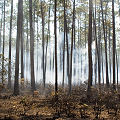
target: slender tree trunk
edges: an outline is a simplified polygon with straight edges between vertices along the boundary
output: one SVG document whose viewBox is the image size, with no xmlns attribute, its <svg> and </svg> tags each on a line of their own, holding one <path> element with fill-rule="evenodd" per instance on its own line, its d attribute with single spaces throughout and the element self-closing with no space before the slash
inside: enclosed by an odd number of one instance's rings
<svg viewBox="0 0 120 120">
<path fill-rule="evenodd" d="M 54 62 L 55 64 L 54 60 L 55 62 L 54 58 L 55 60 L 54 56 L 55 58 L 54 53 L 53 51 L 53 59 L 52 57 L 53 61 L 53 66 L 52 67 L 54 72 Z"/>
<path fill-rule="evenodd" d="M 82 67 L 83 67 L 82 64 L 83 64 L 82 60 L 83 62 L 82 58 L 83 54 L 82 56 L 82 50 L 81 52 L 81 57 L 80 55 L 81 61 L 81 79 L 82 77 L 82 70 L 83 72 Z"/>
<path fill-rule="evenodd" d="M 119 83 L 118 78 L 118 73 L 119 75 L 118 71 L 119 73 L 118 61 L 118 55 L 116 50 L 116 73 L 117 77 L 116 75 L 117 84 L 117 88 Z"/>
<path fill-rule="evenodd" d="M 111 37 L 110 39 L 111 33 L 111 29 L 109 25 L 109 73 L 110 85 L 111 83 L 111 55 L 112 57 L 111 52 Z"/>
<path fill-rule="evenodd" d="M 2 28 L 2 24 L 3 20 L 2 22 L 3 17 L 2 19 L 3 15 L 3 4 L 2 6 L 2 10 L 1 19 L 0 26 L 1 24 L 0 29 L 0 53 L 1 55 L 2 50 L 1 46 L 3 45 L 1 45 L 2 41 L 2 34 L 1 36 Z M 0 57 L 1 57 L 2 56 L 0 56 Z"/>
<path fill-rule="evenodd" d="M 86 49 L 87 40 L 86 33 L 87 35 L 86 30 L 87 27 L 86 26 L 86 21 L 87 17 L 86 16 L 86 11 L 85 13 L 85 47 Z M 86 61 L 87 56 L 86 52 L 85 55 L 85 59 Z M 85 67 L 85 76 L 86 74 L 86 65 Z"/>
<path fill-rule="evenodd" d="M 102 61 L 101 59 L 102 67 L 102 74 L 103 84 L 104 86 L 104 65 L 103 52 L 103 48 L 101 43 L 101 55 L 102 59 L 101 57 Z"/>
<path fill-rule="evenodd" d="M 48 35 L 49 35 L 48 39 L 50 40 L 50 22 L 51 10 L 51 0 L 50 1 L 49 11 L 49 15 L 48 26 Z"/>
<path fill-rule="evenodd" d="M 38 37 L 38 26 L 39 28 L 38 23 L 38 14 L 37 17 L 37 64 L 36 77 L 36 81 L 37 83 L 38 71 L 38 46 L 39 42 Z"/>
<path fill-rule="evenodd" d="M 94 21 L 94 32 L 95 46 L 95 86 L 97 82 L 97 67 L 98 53 L 98 45 L 97 34 L 96 21 L 96 0 L 95 1 L 95 8 Z M 100 86 L 100 83 L 99 84 Z"/>
<path fill-rule="evenodd" d="M 88 58 L 89 66 L 89 70 L 88 83 L 88 91 L 89 93 L 92 85 L 92 73 L 93 75 L 92 70 L 93 72 L 92 67 L 92 50 L 91 46 L 92 42 L 92 9 L 93 5 L 92 4 L 92 0 L 89 0 L 89 27 L 88 40 Z"/>
<path fill-rule="evenodd" d="M 46 75 L 47 63 L 47 55 L 48 51 L 47 53 L 48 49 L 47 51 L 48 47 L 48 40 L 50 40 L 50 7 L 49 5 L 48 14 L 49 12 L 48 19 L 48 24 L 47 37 L 47 42 L 46 47 L 45 60 L 45 81 L 46 79 Z M 51 0 L 50 0 L 50 2 L 51 4 Z"/>
<path fill-rule="evenodd" d="M 97 48 L 98 62 L 98 83 L 100 87 L 101 84 L 101 66 L 100 53 L 100 44 L 101 38 L 101 34 L 100 21 L 100 11 L 99 13 L 99 21 L 98 25 L 99 23 L 98 28 L 98 39 Z"/>
<path fill-rule="evenodd" d="M 75 20 L 75 0 L 74 0 L 73 5 L 73 15 L 72 28 L 71 42 L 71 51 L 70 60 L 70 64 L 69 77 L 69 93 L 70 95 L 72 88 L 72 84 L 71 86 L 72 82 L 72 64 L 73 50 L 73 46 L 74 38 L 74 34 Z"/>
<path fill-rule="evenodd" d="M 44 23 L 45 25 L 44 20 L 44 15 L 43 11 L 44 13 L 43 8 L 43 2 L 41 2 L 41 6 L 42 20 L 42 47 L 43 53 L 42 58 L 43 72 L 43 85 L 45 89 L 45 62 L 44 57 L 45 59 L 44 55 L 45 57 L 44 52 Z"/>
<path fill-rule="evenodd" d="M 20 32 L 21 46 L 21 78 L 24 78 L 24 60 L 23 62 L 24 56 L 24 52 L 23 49 L 24 51 L 23 45 L 24 47 L 23 43 L 24 45 L 23 35 L 24 31 L 23 33 L 23 8 L 21 8 L 22 12 L 21 10 L 21 28 Z"/>
<path fill-rule="evenodd" d="M 75 12 L 74 15 L 74 50 L 76 47 L 76 43 L 75 38 L 76 40 L 76 33 L 75 35 L 76 31 L 75 27 L 75 23 L 76 19 L 75 21 L 76 15 L 76 11 L 73 12 Z"/>
<path fill-rule="evenodd" d="M 57 96 L 58 88 L 58 82 L 57 79 L 58 81 L 58 77 L 57 73 L 58 75 L 57 70 L 57 23 L 56 19 L 57 19 L 56 13 L 57 9 L 57 0 L 53 1 L 55 2 L 55 6 L 54 19 L 54 27 L 55 41 L 55 93 Z"/>
<path fill-rule="evenodd" d="M 21 26 L 22 22 L 21 16 L 23 13 L 22 14 L 23 10 L 23 0 L 19 0 L 18 3 L 18 10 L 17 25 L 17 33 L 16 48 L 16 55 L 15 70 L 15 75 L 14 90 L 14 95 L 18 95 L 19 93 L 19 48 L 21 37 L 21 33 L 22 27 L 21 29 L 22 24 Z"/>
<path fill-rule="evenodd" d="M 29 32 L 28 34 L 29 26 L 29 20 L 27 18 L 27 34 L 26 47 L 26 71 L 29 71 L 29 65 L 28 61 L 29 57 L 29 40 L 28 42 L 29 38 L 29 34 L 28 36 Z M 27 78 L 27 75 L 26 76 Z"/>
<path fill-rule="evenodd" d="M 6 6 L 5 0 L 4 1 L 4 14 L 3 27 L 3 42 L 2 55 L 2 83 L 4 86 L 4 75 L 5 71 L 4 60 L 4 54 L 5 40 L 5 4 Z"/>
<path fill-rule="evenodd" d="M 106 86 L 109 87 L 109 83 L 108 74 L 108 64 L 107 51 L 107 41 L 105 31 L 105 26 L 103 12 L 103 1 L 101 0 L 101 5 L 102 15 L 102 19 L 103 29 L 104 35 L 105 49 L 105 55 L 106 69 Z"/>
<path fill-rule="evenodd" d="M 82 29 L 81 24 L 81 11 L 80 14 L 80 39 L 79 44 L 81 48 L 81 42 L 82 44 L 81 40 L 82 36 L 81 31 L 82 30 L 81 27 Z"/>
<path fill-rule="evenodd" d="M 50 22 L 51 10 L 51 0 L 50 1 L 49 12 L 49 16 L 48 20 L 49 18 L 48 23 L 48 39 L 50 42 Z M 51 56 L 50 58 L 50 71 L 51 69 Z M 51 55 L 51 51 L 50 49 L 50 53 Z"/>
<path fill-rule="evenodd" d="M 78 44 L 79 46 L 80 34 L 80 20 L 78 18 Z"/>
<path fill-rule="evenodd" d="M 10 28 L 9 41 L 9 59 L 8 72 L 8 87 L 10 90 L 11 86 L 11 46 L 12 32 L 12 25 L 13 11 L 13 0 L 11 0 L 11 11 L 10 24 Z"/>
<path fill-rule="evenodd" d="M 115 58 L 116 54 L 115 56 L 116 52 L 116 46 L 115 33 L 115 20 L 114 7 L 114 0 L 112 0 L 112 23 L 113 27 L 112 25 L 113 31 L 113 88 L 115 91 L 116 88 L 116 84 L 115 86 L 116 83 L 116 81 L 115 72 L 116 74 L 115 69 L 115 64 L 116 66 Z"/>
<path fill-rule="evenodd" d="M 81 35 L 82 31 L 81 33 L 82 28 L 81 23 L 81 11 L 80 13 L 80 40 L 79 44 L 81 48 L 82 44 L 82 33 Z M 82 51 L 80 51 L 80 56 L 81 68 L 81 74 L 80 72 L 82 78 Z"/>
<path fill-rule="evenodd" d="M 66 22 L 65 18 L 66 20 L 65 15 L 66 13 L 65 0 L 64 0 L 64 40 L 63 45 L 64 43 L 63 48 L 63 78 L 62 87 L 64 87 L 64 69 L 65 57 L 65 34 L 66 30 L 65 27 L 66 29 L 65 25 L 66 24 L 65 21 Z"/>
<path fill-rule="evenodd" d="M 31 70 L 31 86 L 33 92 L 36 88 L 35 86 L 35 82 L 34 69 L 34 31 L 33 26 L 32 13 L 32 0 L 29 0 L 29 13 L 30 27 L 30 60 L 31 64 L 30 62 Z"/>
<path fill-rule="evenodd" d="M 68 83 L 69 85 L 69 49 L 68 36 L 68 30 L 67 23 L 66 14 L 65 17 L 65 24 L 66 36 L 66 41 L 67 53 L 67 71 Z"/>
</svg>

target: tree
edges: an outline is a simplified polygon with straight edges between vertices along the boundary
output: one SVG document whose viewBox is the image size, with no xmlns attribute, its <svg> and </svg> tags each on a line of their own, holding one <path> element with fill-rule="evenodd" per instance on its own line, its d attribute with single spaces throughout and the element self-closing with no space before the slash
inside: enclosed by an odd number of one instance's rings
<svg viewBox="0 0 120 120">
<path fill-rule="evenodd" d="M 111 53 L 111 37 L 110 39 L 111 35 L 111 27 L 109 23 L 109 73 L 110 83 L 111 85 L 111 65 L 112 67 L 111 62 L 111 57 L 112 57 L 110 53 Z"/>
<path fill-rule="evenodd" d="M 42 0 L 41 4 L 41 8 L 42 20 L 42 48 L 43 52 L 42 59 L 43 73 L 43 84 L 45 89 L 45 62 L 44 57 L 45 59 L 44 54 L 44 41 L 45 43 L 44 36 L 44 29 L 45 31 L 44 27 L 45 23 L 44 22 L 44 16 L 43 5 L 44 5 Z"/>
<path fill-rule="evenodd" d="M 115 34 L 115 21 L 114 8 L 114 0 L 112 0 L 112 22 L 113 36 L 113 87 L 114 91 L 116 88 L 115 84 L 116 84 L 115 71 L 115 63 L 117 62 L 115 62 L 116 48 Z"/>
<path fill-rule="evenodd" d="M 12 25 L 13 11 L 13 0 L 11 0 L 11 10 L 10 23 L 10 27 L 9 40 L 9 59 L 8 72 L 8 88 L 11 88 L 11 46 L 12 32 Z"/>
<path fill-rule="evenodd" d="M 2 22 L 3 10 L 3 4 L 2 7 L 2 12 L 1 16 L 0 29 L 0 54 L 2 52 L 1 48 L 2 38 L 1 40 L 2 36 L 1 34 L 2 32 Z"/>
<path fill-rule="evenodd" d="M 89 70 L 88 83 L 88 91 L 89 93 L 92 85 L 92 73 L 93 75 L 92 71 L 93 73 L 92 66 L 92 50 L 91 46 L 92 42 L 92 9 L 93 5 L 92 4 L 92 0 L 89 0 L 89 27 L 88 40 L 88 58 L 89 66 Z"/>
<path fill-rule="evenodd" d="M 50 39 L 50 16 L 51 4 L 51 0 L 50 1 L 48 9 L 48 20 L 47 33 L 47 40 L 46 47 L 45 60 L 45 79 L 46 81 L 46 76 L 47 62 L 47 57 L 48 49 L 47 51 L 48 47 L 48 43 Z M 45 14 L 45 13 L 44 12 L 44 14 Z"/>
<path fill-rule="evenodd" d="M 93 22 L 94 30 L 93 29 L 94 33 L 95 47 L 95 59 L 94 68 L 95 70 L 94 69 L 95 73 L 95 84 L 96 86 L 97 78 L 97 65 L 98 51 L 98 46 L 97 37 L 97 33 L 96 20 L 96 0 L 95 1 L 95 9 L 93 13 Z M 99 84 L 100 86 L 100 82 L 99 80 Z M 98 77 L 99 77 L 99 76 L 98 75 Z"/>
<path fill-rule="evenodd" d="M 71 68 L 69 67 L 69 61 L 71 61 L 69 60 L 68 25 L 67 23 L 68 21 L 66 16 L 67 13 L 65 14 L 66 47 L 67 47 L 67 77 L 68 77 L 68 84 L 69 84 L 69 68 Z M 66 1 L 66 4 L 67 4 L 67 1 Z M 66 11 L 66 12 L 68 12 Z M 67 8 L 66 9 L 67 9 Z"/>
<path fill-rule="evenodd" d="M 75 21 L 75 0 L 74 0 L 73 5 L 73 18 L 72 25 L 72 29 L 71 42 L 71 53 L 70 60 L 70 64 L 69 77 L 69 94 L 71 92 L 72 86 L 71 87 L 72 79 L 72 63 L 73 51 L 73 47 L 74 35 Z"/>
<path fill-rule="evenodd" d="M 16 52 L 15 67 L 15 74 L 14 89 L 14 95 L 19 95 L 19 49 L 21 37 L 22 35 L 21 36 L 22 31 L 21 33 L 22 29 L 22 17 L 21 17 L 23 13 L 22 14 L 23 10 L 23 0 L 19 0 L 18 3 L 18 9 L 17 24 L 17 32 L 16 47 Z"/>
<path fill-rule="evenodd" d="M 107 50 L 107 38 L 105 28 L 105 22 L 103 12 L 103 1 L 101 0 L 101 8 L 102 14 L 102 18 L 103 32 L 104 36 L 105 48 L 105 55 L 106 69 L 106 82 L 107 88 L 109 86 L 109 82 L 108 73 L 108 63 Z"/>
<path fill-rule="evenodd" d="M 36 88 L 35 86 L 35 82 L 34 69 L 34 33 L 33 26 L 32 13 L 32 0 L 29 0 L 29 14 L 30 28 L 30 59 L 31 73 L 31 87 L 33 92 Z"/>
<path fill-rule="evenodd" d="M 66 31 L 66 26 L 65 28 L 66 20 L 66 13 L 65 0 L 64 1 L 64 41 L 63 45 L 64 43 L 63 48 L 63 76 L 62 87 L 64 87 L 64 78 L 65 74 L 64 76 L 64 71 L 65 67 L 64 69 L 65 57 L 65 37 L 66 33 L 65 35 Z"/>
<path fill-rule="evenodd" d="M 56 17 L 57 4 L 57 0 L 54 1 L 55 6 L 54 10 L 55 8 L 54 15 L 54 28 L 55 42 L 55 94 L 57 94 L 58 90 L 58 80 L 57 82 L 58 78 L 58 77 L 57 73 L 58 75 L 57 70 L 57 24 L 56 20 L 57 16 Z"/>
<path fill-rule="evenodd" d="M 23 36 L 24 32 L 23 31 L 23 9 L 22 7 L 21 18 L 21 32 L 20 30 L 21 34 L 20 32 L 21 37 L 20 35 L 21 39 L 20 37 L 21 45 L 21 78 L 24 78 L 24 63 L 23 59 L 24 55 L 23 57 L 24 52 L 23 54 L 24 50 L 23 52 L 23 43 L 24 45 Z"/>
<path fill-rule="evenodd" d="M 101 35 L 100 22 L 100 12 L 99 10 L 99 14 L 98 25 L 98 29 L 99 33 L 98 31 L 98 37 L 97 48 L 98 62 L 98 82 L 100 86 L 101 83 L 101 61 L 100 56 L 101 52 L 100 51 L 100 47 Z M 100 9 L 100 8 L 99 7 L 99 9 Z"/>
<path fill-rule="evenodd" d="M 3 42 L 2 55 L 2 84 L 4 84 L 4 73 L 5 69 L 4 62 L 4 55 L 5 57 L 4 53 L 5 41 L 5 7 L 6 3 L 5 0 L 4 1 L 4 13 L 3 26 Z"/>
</svg>

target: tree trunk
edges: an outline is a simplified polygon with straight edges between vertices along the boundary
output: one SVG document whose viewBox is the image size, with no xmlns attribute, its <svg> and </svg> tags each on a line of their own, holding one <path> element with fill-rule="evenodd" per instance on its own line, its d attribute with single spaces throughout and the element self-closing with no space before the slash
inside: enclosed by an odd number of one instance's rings
<svg viewBox="0 0 120 120">
<path fill-rule="evenodd" d="M 71 42 L 71 51 L 70 60 L 70 64 L 69 77 L 69 93 L 70 95 L 72 88 L 72 84 L 71 86 L 72 82 L 72 64 L 73 50 L 73 46 L 74 38 L 74 34 L 75 20 L 75 0 L 74 0 L 73 5 L 73 15 L 72 28 Z"/>
<path fill-rule="evenodd" d="M 118 64 L 119 66 L 118 61 L 118 55 L 116 50 L 116 76 L 117 74 L 116 78 L 117 82 L 117 86 L 118 88 L 119 80 L 118 82 L 118 78 L 119 74 L 118 76 L 119 73 L 119 69 Z"/>
<path fill-rule="evenodd" d="M 13 11 L 13 0 L 11 0 L 11 11 L 10 24 L 10 28 L 9 41 L 9 59 L 8 72 L 8 87 L 10 90 L 11 86 L 11 46 L 12 32 L 12 25 Z"/>
<path fill-rule="evenodd" d="M 23 58 L 24 60 L 23 56 L 24 58 L 24 52 L 23 48 L 24 50 L 23 46 L 24 42 L 23 37 L 23 32 L 24 34 L 23 29 L 23 8 L 20 9 L 22 9 L 21 14 L 21 27 L 20 32 L 21 46 L 21 78 L 24 78 L 24 65 Z"/>
<path fill-rule="evenodd" d="M 89 70 L 88 83 L 88 91 L 89 93 L 92 85 L 92 73 L 93 75 L 92 70 L 93 72 L 92 67 L 92 50 L 91 46 L 92 42 L 92 9 L 93 5 L 92 4 L 92 0 L 89 0 L 89 27 L 88 40 L 88 58 L 89 66 Z"/>
<path fill-rule="evenodd" d="M 43 2 L 41 2 L 41 7 L 42 21 L 42 51 L 43 49 L 42 59 L 43 73 L 43 85 L 45 89 L 45 62 L 44 57 L 45 59 L 44 54 L 44 23 L 45 25 L 44 20 L 44 15 L 43 6 Z"/>
<path fill-rule="evenodd" d="M 57 70 L 57 23 L 56 19 L 57 19 L 56 13 L 57 7 L 57 0 L 55 0 L 55 6 L 54 19 L 54 28 L 55 42 L 55 93 L 57 96 L 58 88 L 58 80 L 57 82 L 58 78 L 58 77 L 57 73 L 58 75 Z"/>
<path fill-rule="evenodd" d="M 21 32 L 22 28 L 20 27 L 22 27 L 21 23 L 22 25 L 22 20 L 21 16 L 23 13 L 22 14 L 23 10 L 23 0 L 19 0 L 18 3 L 18 10 L 17 25 L 17 34 L 16 49 L 16 54 L 15 69 L 15 75 L 14 90 L 14 95 L 18 95 L 19 93 L 19 49 L 21 37 Z"/>
<path fill-rule="evenodd" d="M 103 1 L 101 0 L 101 5 L 102 15 L 102 19 L 103 29 L 104 35 L 105 49 L 105 55 L 106 69 L 106 86 L 109 87 L 109 83 L 108 72 L 108 64 L 107 51 L 107 41 L 105 31 L 105 26 L 103 12 Z"/>
<path fill-rule="evenodd" d="M 5 82 L 4 75 L 5 71 L 4 60 L 4 54 L 5 40 L 5 4 L 6 6 L 5 0 L 4 1 L 4 14 L 3 27 L 3 42 L 2 55 L 2 83 L 4 86 L 4 80 Z"/>
<path fill-rule="evenodd" d="M 112 23 L 113 27 L 112 25 L 113 33 L 113 88 L 115 91 L 116 88 L 116 84 L 115 86 L 116 82 L 115 71 L 116 62 L 115 61 L 116 47 L 115 33 L 115 20 L 114 7 L 114 0 L 112 0 Z"/>
<path fill-rule="evenodd" d="M 101 55 L 100 48 L 100 44 L 101 38 L 101 34 L 100 21 L 100 11 L 99 13 L 99 21 L 98 25 L 99 23 L 98 28 L 98 39 L 97 48 L 98 62 L 98 81 L 99 87 L 101 84 L 101 64 L 100 53 Z"/>
<path fill-rule="evenodd" d="M 2 40 L 2 34 L 1 36 L 2 28 L 2 24 L 3 20 L 2 22 L 3 17 L 2 19 L 3 15 L 3 4 L 2 6 L 2 12 L 0 26 L 1 24 L 0 29 L 0 53 L 1 55 L 2 50 L 1 46 Z M 2 56 L 0 56 L 0 57 L 1 57 Z"/>
<path fill-rule="evenodd" d="M 112 58 L 111 51 L 111 37 L 110 39 L 111 35 L 111 29 L 109 24 L 109 73 L 110 85 L 111 83 L 111 56 Z"/>
<path fill-rule="evenodd" d="M 68 83 L 69 85 L 69 49 L 68 36 L 68 29 L 67 24 L 66 13 L 65 16 L 65 24 L 66 36 L 66 41 L 67 53 L 67 71 Z M 67 5 L 67 0 L 66 3 Z"/>
<path fill-rule="evenodd" d="M 63 48 L 63 76 L 62 87 L 64 87 L 64 69 L 65 57 L 65 36 L 66 34 L 65 35 L 66 29 L 65 25 L 66 23 L 65 24 L 66 20 L 65 21 L 66 18 L 65 19 L 66 13 L 65 0 L 64 1 L 64 40 L 63 45 L 64 43 Z"/>
<path fill-rule="evenodd" d="M 29 13 L 30 27 L 30 59 L 31 73 L 31 87 L 33 92 L 36 88 L 35 86 L 35 82 L 34 69 L 34 31 L 33 26 L 32 13 L 32 0 L 29 0 Z"/>
</svg>

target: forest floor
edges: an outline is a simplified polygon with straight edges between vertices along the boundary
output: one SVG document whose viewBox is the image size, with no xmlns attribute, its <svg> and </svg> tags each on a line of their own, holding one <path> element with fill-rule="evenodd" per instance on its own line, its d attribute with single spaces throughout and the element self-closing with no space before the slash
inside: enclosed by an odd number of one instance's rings
<svg viewBox="0 0 120 120">
<path fill-rule="evenodd" d="M 59 88 L 58 96 L 58 100 L 56 102 L 56 98 L 52 89 L 47 90 L 45 95 L 44 93 L 44 96 L 39 90 L 39 94 L 33 95 L 35 96 L 29 94 L 29 92 L 25 90 L 20 93 L 22 94 L 18 96 L 14 96 L 7 92 L 7 93 L 4 92 L 0 94 L 0 120 L 51 120 L 120 120 L 120 99 L 119 88 L 118 91 L 112 91 L 109 89 L 102 88 L 101 92 L 96 88 L 92 88 L 91 93 L 88 100 L 86 89 L 85 89 L 84 85 L 79 86 L 73 86 L 73 89 L 71 95 L 66 95 L 68 94 L 66 89 Z"/>
</svg>

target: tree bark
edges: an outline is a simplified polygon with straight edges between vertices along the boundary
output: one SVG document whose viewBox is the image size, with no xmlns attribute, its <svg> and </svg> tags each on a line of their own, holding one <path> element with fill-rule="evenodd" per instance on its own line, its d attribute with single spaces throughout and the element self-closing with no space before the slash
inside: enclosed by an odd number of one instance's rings
<svg viewBox="0 0 120 120">
<path fill-rule="evenodd" d="M 44 20 L 44 15 L 43 6 L 43 2 L 41 2 L 41 7 L 42 21 L 42 51 L 43 51 L 42 55 L 42 59 L 43 73 L 43 85 L 45 89 L 45 58 L 44 55 L 45 57 L 44 52 L 45 54 L 44 49 L 44 23 L 45 25 Z"/>
<path fill-rule="evenodd" d="M 64 1 L 64 40 L 63 45 L 64 43 L 63 48 L 63 76 L 62 87 L 64 87 L 64 75 L 65 77 L 64 73 L 64 69 L 65 57 L 65 39 L 66 35 L 65 37 L 66 33 L 66 26 L 65 28 L 66 20 L 65 21 L 66 17 L 65 19 L 66 13 L 66 9 L 65 4 L 65 0 Z"/>
<path fill-rule="evenodd" d="M 58 88 L 58 80 L 57 82 L 58 78 L 58 77 L 57 73 L 58 75 L 57 70 L 57 23 L 56 19 L 57 19 L 56 13 L 57 9 L 57 0 L 53 1 L 55 2 L 55 6 L 54 10 L 55 8 L 54 17 L 54 28 L 55 42 L 55 93 L 57 96 Z"/>
<path fill-rule="evenodd" d="M 29 0 L 29 13 L 30 27 L 30 59 L 31 73 L 31 87 L 33 92 L 36 88 L 35 85 L 35 81 L 34 68 L 34 32 L 33 25 L 32 12 L 32 0 Z"/>
<path fill-rule="evenodd" d="M 21 29 L 22 24 L 21 26 L 22 22 L 21 16 L 23 11 L 22 8 L 23 10 L 23 0 L 19 0 L 18 3 L 18 9 L 17 24 L 17 33 L 16 48 L 16 54 L 15 69 L 15 75 L 14 90 L 14 95 L 19 95 L 19 49 L 21 37 L 21 33 L 22 27 Z"/>
<path fill-rule="evenodd" d="M 73 15 L 72 28 L 71 42 L 71 51 L 70 60 L 70 64 L 69 77 L 69 93 L 70 95 L 72 88 L 72 84 L 71 86 L 72 82 L 72 64 L 73 50 L 73 46 L 74 38 L 74 34 L 75 20 L 75 0 L 74 0 L 73 5 Z"/>
<path fill-rule="evenodd" d="M 3 15 L 3 4 L 2 7 L 2 12 L 0 26 L 1 24 L 0 31 L 0 55 L 2 51 L 1 45 L 2 47 L 1 42 L 2 44 L 2 35 L 1 34 L 3 26 L 2 25 L 3 19 L 2 21 L 3 17 L 2 19 Z"/>
<path fill-rule="evenodd" d="M 102 15 L 102 19 L 103 29 L 104 35 L 105 49 L 105 55 L 106 69 L 106 86 L 109 87 L 109 83 L 108 72 L 108 64 L 107 51 L 107 42 L 105 30 L 105 26 L 103 12 L 103 1 L 101 0 L 101 5 Z"/>
<path fill-rule="evenodd" d="M 22 10 L 21 13 L 21 26 L 20 33 L 20 37 L 21 41 L 20 39 L 21 43 L 21 78 L 24 78 L 24 63 L 23 58 L 24 60 L 23 56 L 24 58 L 24 53 L 23 48 L 24 50 L 23 46 L 24 42 L 23 37 L 23 32 L 24 34 L 23 29 L 23 5 L 21 9 Z"/>
<path fill-rule="evenodd" d="M 11 11 L 10 24 L 10 28 L 9 41 L 9 59 L 8 72 L 8 87 L 10 90 L 11 86 L 11 47 L 12 33 L 12 25 L 13 11 L 13 0 L 11 0 Z"/>
<path fill-rule="evenodd" d="M 113 33 L 113 88 L 115 91 L 116 88 L 116 84 L 115 86 L 116 83 L 116 79 L 115 74 L 116 72 L 115 71 L 116 61 L 115 63 L 115 58 L 116 54 L 115 56 L 116 52 L 116 46 L 115 33 L 115 20 L 114 7 L 114 0 L 112 0 L 112 23 L 113 27 L 112 25 Z"/>
<path fill-rule="evenodd" d="M 88 40 L 88 58 L 89 66 L 89 70 L 88 83 L 88 91 L 89 93 L 92 85 L 92 73 L 93 75 L 92 70 L 93 72 L 92 65 L 92 50 L 91 46 L 92 42 L 92 9 L 93 5 L 92 4 L 92 0 L 89 0 L 89 27 Z"/>
</svg>

